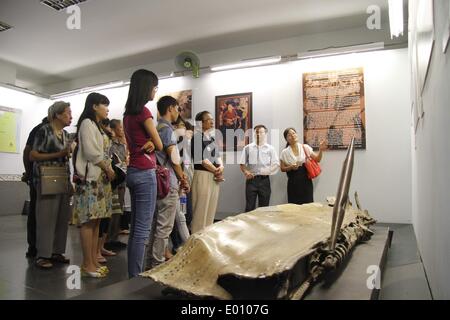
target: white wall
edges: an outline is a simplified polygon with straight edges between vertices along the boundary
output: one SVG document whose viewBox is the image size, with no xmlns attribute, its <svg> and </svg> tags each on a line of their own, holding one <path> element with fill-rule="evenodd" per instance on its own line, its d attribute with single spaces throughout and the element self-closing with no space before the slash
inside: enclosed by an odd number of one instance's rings
<svg viewBox="0 0 450 320">
<path fill-rule="evenodd" d="M 16 68 L 12 65 L 2 60 L 0 60 L 0 82 L 5 83 L 15 84 L 16 80 L 16 74 L 17 76 Z"/>
<path fill-rule="evenodd" d="M 403 43 L 403 47 L 406 47 L 407 41 L 406 36 L 391 40 L 389 32 L 389 25 L 385 24 L 385 20 L 382 20 L 381 30 L 370 30 L 365 27 L 339 30 L 328 32 L 304 35 L 272 41 L 248 44 L 237 47 L 220 49 L 222 50 L 203 52 L 201 50 L 197 52 L 201 62 L 201 67 L 203 67 L 225 63 L 229 63 L 251 58 L 275 55 L 288 55 L 335 46 L 346 46 L 374 42 L 384 42 L 386 46 Z M 93 75 L 68 81 L 45 85 L 43 88 L 37 87 L 31 87 L 31 89 L 49 94 L 54 94 L 97 84 L 126 79 L 130 77 L 133 71 L 139 68 L 143 68 L 151 70 L 158 74 L 168 74 L 176 70 L 174 63 L 174 58 L 177 52 L 174 50 L 172 59 L 157 62 L 147 63 L 124 69 L 111 71 L 106 73 L 96 73 Z"/>
<path fill-rule="evenodd" d="M 407 49 L 393 50 L 293 62 L 281 65 L 206 74 L 197 79 L 190 77 L 181 77 L 160 81 L 158 94 L 187 89 L 193 89 L 193 114 L 206 109 L 214 114 L 215 96 L 234 93 L 253 92 L 253 125 L 264 123 L 268 128 L 280 130 L 279 138 L 270 141 L 280 152 L 285 144 L 281 133 L 286 127 L 294 126 L 302 136 L 302 98 L 301 81 L 303 72 L 337 69 L 351 67 L 363 67 L 365 75 L 367 150 L 356 150 L 355 165 L 351 188 L 358 191 L 362 205 L 370 211 L 374 217 L 383 222 L 411 223 L 411 166 L 409 114 L 409 78 L 407 58 Z M 245 205 L 245 182 L 237 165 L 226 165 L 226 182 L 222 184 L 218 211 L 224 213 L 241 213 Z M 323 161 L 323 173 L 315 182 L 315 201 L 324 201 L 326 196 L 335 195 L 345 151 L 330 151 L 325 154 Z M 111 100 L 109 118 L 121 118 L 129 87 L 100 91 Z M 280 173 L 272 178 L 272 204 L 278 204 L 287 202 L 286 188 L 287 180 L 285 174 Z M 65 99 L 71 103 L 75 123 L 84 106 L 86 94 Z M 150 102 L 149 106 L 156 115 L 155 102 Z M 227 160 L 240 154 L 226 153 Z"/>
<path fill-rule="evenodd" d="M 264 123 L 268 128 L 280 131 L 279 137 L 270 142 L 280 151 L 285 145 L 281 132 L 287 127 L 294 126 L 302 136 L 302 73 L 306 72 L 354 67 L 363 67 L 365 78 L 366 128 L 367 150 L 356 150 L 355 164 L 350 192 L 358 191 L 363 206 L 368 209 L 375 218 L 382 222 L 392 222 L 407 223 L 411 222 L 411 163 L 409 77 L 407 57 L 407 49 L 392 50 L 292 62 L 280 65 L 205 74 L 198 79 L 187 76 L 160 81 L 159 94 L 186 89 L 193 89 L 193 114 L 202 110 L 207 110 L 214 114 L 215 96 L 243 92 L 253 92 L 253 125 Z M 0 104 L 24 109 L 22 132 L 22 149 L 29 131 L 45 114 L 50 101 L 7 89 L 0 89 Z M 237 165 L 226 165 L 226 182 L 222 184 L 218 211 L 226 214 L 242 212 L 245 204 L 245 182 Z M 335 195 L 345 151 L 329 151 L 324 156 L 322 163 L 323 173 L 314 183 L 316 201 L 324 201 L 326 196 Z M 111 100 L 109 117 L 121 119 L 128 91 L 128 87 L 100 91 Z M 272 195 L 271 204 L 278 204 L 287 202 L 286 187 L 287 179 L 285 174 L 280 173 L 272 178 Z M 0 160 L 2 173 L 22 173 L 22 167 L 19 155 L 2 154 Z M 65 98 L 72 104 L 73 122 L 68 130 L 74 132 L 77 119 L 82 111 L 87 94 Z M 151 102 L 148 107 L 156 114 L 155 102 Z M 226 153 L 227 160 L 240 154 Z"/>
<path fill-rule="evenodd" d="M 46 116 L 48 108 L 52 103 L 50 100 L 43 98 L 2 87 L 0 87 L 0 106 L 18 109 L 22 110 L 20 138 L 19 153 L 15 154 L 11 153 L 0 153 L 0 174 L 22 174 L 24 170 L 22 159 L 22 151 L 25 146 L 28 135 L 32 128 L 41 122 L 42 118 Z"/>
<path fill-rule="evenodd" d="M 428 79 L 422 96 L 423 100 L 424 116 L 420 123 L 415 136 L 415 142 L 416 148 L 412 150 L 413 172 L 412 194 L 414 195 L 412 207 L 413 211 L 413 222 L 419 248 L 432 292 L 435 299 L 450 299 L 450 278 L 448 274 L 450 263 L 450 253 L 449 249 L 450 237 L 449 199 L 450 181 L 450 142 L 448 130 L 450 122 L 450 111 L 449 107 L 450 95 L 449 85 L 450 81 L 450 47 L 444 55 L 442 51 L 442 40 L 445 24 L 450 18 L 450 11 L 448 1 L 434 1 L 434 10 L 435 42 L 429 69 Z"/>
</svg>

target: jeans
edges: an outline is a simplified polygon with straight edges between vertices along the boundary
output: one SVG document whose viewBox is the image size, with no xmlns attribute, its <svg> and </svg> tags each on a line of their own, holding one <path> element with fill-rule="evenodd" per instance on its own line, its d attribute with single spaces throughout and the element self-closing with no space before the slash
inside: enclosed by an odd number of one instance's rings
<svg viewBox="0 0 450 320">
<path fill-rule="evenodd" d="M 126 182 L 130 191 L 131 201 L 131 225 L 128 243 L 128 270 L 129 278 L 133 278 L 143 272 L 145 250 L 145 246 L 148 241 L 154 213 L 155 209 L 157 193 L 156 174 L 154 169 L 142 170 L 130 167 L 128 167 Z"/>
</svg>

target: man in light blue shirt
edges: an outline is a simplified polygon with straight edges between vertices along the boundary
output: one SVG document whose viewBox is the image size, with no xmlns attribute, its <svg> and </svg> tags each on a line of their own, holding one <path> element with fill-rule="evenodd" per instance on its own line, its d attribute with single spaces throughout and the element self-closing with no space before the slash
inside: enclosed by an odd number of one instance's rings
<svg viewBox="0 0 450 320">
<path fill-rule="evenodd" d="M 267 133 L 267 128 L 263 125 L 259 125 L 254 127 L 255 133 L 256 141 L 246 146 L 243 150 L 240 162 L 240 168 L 246 179 L 246 212 L 254 210 L 256 207 L 256 201 L 258 198 L 258 206 L 263 207 L 269 205 L 271 193 L 270 176 L 276 174 L 279 168 L 279 161 L 278 156 L 273 146 L 266 143 Z"/>
<path fill-rule="evenodd" d="M 177 100 L 170 96 L 164 96 L 158 101 L 157 106 L 160 117 L 157 127 L 163 146 L 163 151 L 156 151 L 156 157 L 159 165 L 168 168 L 170 173 L 170 190 L 165 198 L 157 200 L 156 210 L 150 240 L 149 248 L 147 256 L 147 267 L 152 268 L 164 262 L 165 262 L 165 252 L 168 245 L 168 240 L 173 228 L 177 208 L 179 201 L 179 188 L 181 187 L 185 192 L 189 192 L 189 185 L 181 167 L 181 162 L 176 138 L 172 124 L 179 116 L 179 108 Z"/>
</svg>

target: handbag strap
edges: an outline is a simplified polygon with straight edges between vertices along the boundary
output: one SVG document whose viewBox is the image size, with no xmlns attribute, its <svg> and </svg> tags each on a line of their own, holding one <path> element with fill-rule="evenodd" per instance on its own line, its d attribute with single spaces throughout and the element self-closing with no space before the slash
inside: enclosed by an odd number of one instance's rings
<svg viewBox="0 0 450 320">
<path fill-rule="evenodd" d="M 157 128 L 158 131 L 163 128 L 166 127 L 170 127 L 167 124 L 163 123 L 158 123 Z M 165 167 L 167 165 L 169 158 L 169 156 L 166 152 L 166 157 L 165 161 L 163 165 Z M 159 162 L 157 155 L 156 158 L 157 162 Z M 159 165 L 161 165 L 160 163 Z"/>
<path fill-rule="evenodd" d="M 309 160 L 313 160 L 315 159 L 311 158 L 311 154 L 307 153 L 306 150 L 305 146 L 306 145 L 302 144 L 303 150 L 305 153 L 305 157 Z"/>
<path fill-rule="evenodd" d="M 76 168 L 76 159 L 78 156 L 78 152 L 80 152 L 81 148 L 81 135 L 80 133 L 78 137 L 78 141 L 77 148 L 78 148 L 77 153 L 74 158 L 74 172 L 78 177 L 79 175 Z M 87 181 L 88 169 L 88 165 L 89 161 L 86 161 L 85 175 L 84 180 L 85 181 Z"/>
<path fill-rule="evenodd" d="M 302 148 L 303 148 L 305 155 L 305 159 L 306 157 L 309 161 L 311 158 L 310 153 L 309 155 L 306 151 L 306 149 L 304 145 L 305 144 L 302 144 Z"/>
</svg>

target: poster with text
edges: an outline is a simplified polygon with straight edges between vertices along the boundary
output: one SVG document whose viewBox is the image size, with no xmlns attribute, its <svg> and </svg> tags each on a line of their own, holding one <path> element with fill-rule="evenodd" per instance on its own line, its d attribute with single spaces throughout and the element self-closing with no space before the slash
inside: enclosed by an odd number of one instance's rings
<svg viewBox="0 0 450 320">
<path fill-rule="evenodd" d="M 327 143 L 328 149 L 346 149 L 351 141 L 352 137 L 355 137 L 355 148 L 362 149 L 366 149 L 365 120 L 364 73 L 362 68 L 354 68 L 349 69 L 309 73 L 303 73 L 303 112 L 304 134 L 304 143 L 308 144 L 317 150 L 322 139 Z"/>
<path fill-rule="evenodd" d="M 19 153 L 20 147 L 20 132 L 21 116 L 22 112 L 21 110 L 4 107 L 0 106 L 0 152 L 9 153 Z"/>
</svg>

